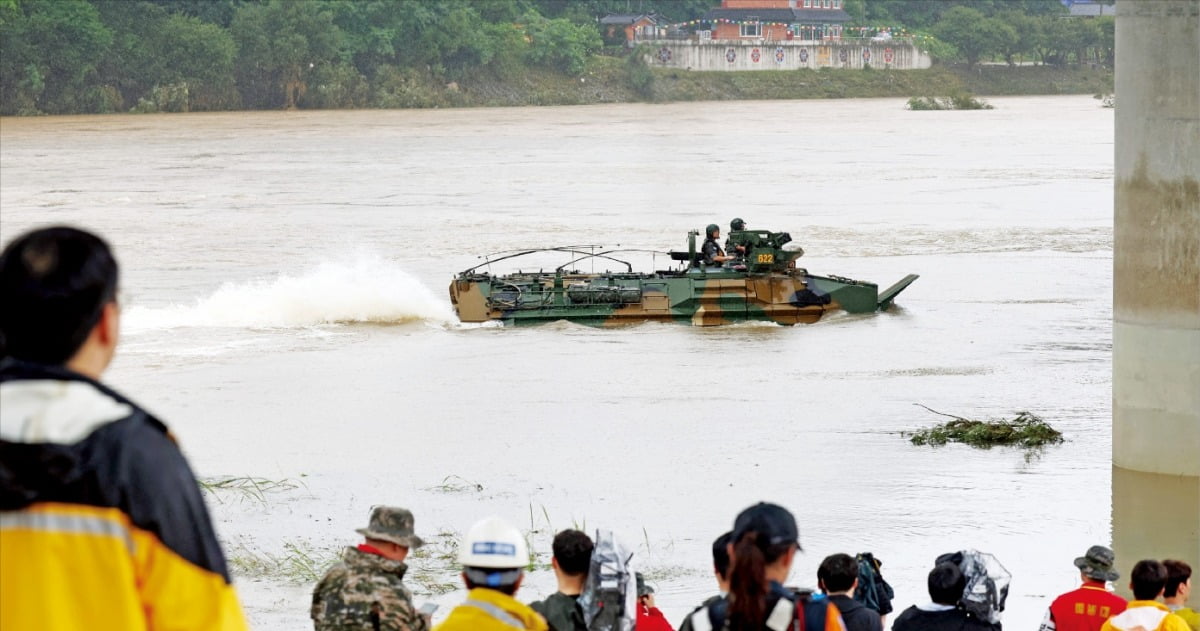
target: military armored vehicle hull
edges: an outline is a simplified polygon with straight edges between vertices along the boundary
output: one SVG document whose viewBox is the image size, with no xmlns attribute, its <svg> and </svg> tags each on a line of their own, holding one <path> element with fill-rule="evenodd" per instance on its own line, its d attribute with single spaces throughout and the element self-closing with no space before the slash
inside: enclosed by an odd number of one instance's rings
<svg viewBox="0 0 1200 631">
<path fill-rule="evenodd" d="M 816 322 L 828 312 L 870 313 L 888 309 L 897 295 L 919 277 L 913 273 L 881 292 L 874 283 L 830 275 L 815 275 L 793 264 L 803 251 L 782 249 L 790 239 L 786 233 L 762 233 L 760 241 L 747 251 L 746 261 L 718 266 L 704 266 L 695 252 L 695 232 L 689 236 L 689 252 L 670 252 L 671 258 L 685 263 L 678 269 L 641 273 L 633 272 L 629 264 L 613 257 L 622 250 L 587 252 L 572 248 L 553 248 L 520 252 L 492 259 L 488 263 L 536 252 L 557 251 L 580 256 L 555 270 L 494 275 L 472 268 L 458 274 L 449 286 L 450 300 L 462 322 L 500 321 L 508 325 L 528 325 L 564 320 L 595 326 L 614 326 L 647 321 L 686 323 L 703 327 L 747 321 L 769 321 L 787 325 Z M 572 272 L 565 268 L 587 258 L 615 261 L 627 267 L 626 271 L 595 273 Z"/>
</svg>

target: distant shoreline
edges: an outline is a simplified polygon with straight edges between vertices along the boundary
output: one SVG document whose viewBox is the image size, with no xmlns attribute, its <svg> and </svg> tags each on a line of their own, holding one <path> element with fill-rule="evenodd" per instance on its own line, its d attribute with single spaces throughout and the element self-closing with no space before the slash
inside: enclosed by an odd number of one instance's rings
<svg viewBox="0 0 1200 631">
<path fill-rule="evenodd" d="M 637 81 L 633 77 L 638 71 L 623 59 L 596 56 L 581 77 L 548 72 L 526 73 L 504 79 L 482 74 L 449 82 L 433 76 L 408 75 L 406 85 L 386 103 L 331 108 L 328 103 L 312 105 L 302 98 L 297 109 L 328 110 L 410 109 L 577 105 L 644 102 L 661 103 L 737 100 L 776 100 L 947 96 L 960 93 L 986 97 L 1113 93 L 1114 78 L 1112 69 L 1079 67 L 982 65 L 969 70 L 964 66 L 937 65 L 925 70 L 840 69 L 773 71 L 707 72 L 642 67 Z M 322 85 L 307 85 L 309 94 L 322 90 Z M 274 110 L 235 109 L 206 111 L 270 111 Z"/>
</svg>

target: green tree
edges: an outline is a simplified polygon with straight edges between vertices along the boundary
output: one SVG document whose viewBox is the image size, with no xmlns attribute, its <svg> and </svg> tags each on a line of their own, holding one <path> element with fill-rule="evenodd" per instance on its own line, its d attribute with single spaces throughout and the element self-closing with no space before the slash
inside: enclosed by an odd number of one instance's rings
<svg viewBox="0 0 1200 631">
<path fill-rule="evenodd" d="M 171 84 L 187 84 L 189 97 L 188 109 L 195 110 L 223 109 L 235 105 L 237 96 L 234 81 L 234 67 L 237 51 L 232 35 L 224 28 L 187 15 L 175 14 L 167 18 L 152 41 L 153 49 L 164 61 L 165 73 L 164 80 Z"/>
<path fill-rule="evenodd" d="M 1096 20 L 1073 18 L 1046 18 L 1039 47 L 1039 53 L 1045 62 L 1056 65 L 1068 65 L 1073 54 L 1076 63 L 1082 64 L 1086 61 L 1088 48 L 1100 45 L 1102 41 L 1102 32 Z"/>
<path fill-rule="evenodd" d="M 1096 19 L 1096 25 L 1098 33 L 1097 45 L 1098 55 L 1106 67 L 1113 68 L 1115 60 L 1115 19 L 1111 16 L 1104 16 Z"/>
<path fill-rule="evenodd" d="M 252 2 L 259 2 L 263 0 L 146 0 L 158 5 L 167 11 L 197 18 L 203 21 L 219 25 L 228 28 L 238 7 L 244 4 Z"/>
<path fill-rule="evenodd" d="M 231 32 L 238 46 L 237 81 L 245 104 L 255 108 L 294 107 L 297 99 L 306 89 L 305 76 L 316 64 L 334 63 L 338 60 L 341 42 L 340 31 L 334 23 L 329 4 L 288 0 L 270 0 L 266 3 L 241 5 L 236 10 L 231 23 Z"/>
<path fill-rule="evenodd" d="M 590 55 L 602 46 L 602 41 L 598 30 L 592 25 L 578 25 L 565 18 L 533 20 L 528 27 L 533 42 L 527 57 L 531 63 L 552 68 L 571 75 L 579 75 L 583 73 Z"/>
<path fill-rule="evenodd" d="M 0 40 L 3 50 L 0 60 L 0 113 L 11 114 L 26 111 L 41 111 L 49 113 L 100 112 L 103 108 L 98 95 L 99 86 L 95 81 L 96 63 L 105 53 L 112 40 L 112 34 L 103 24 L 95 7 L 83 0 L 25 0 L 14 7 L 10 6 L 3 11 L 4 19 L 0 24 Z"/>
<path fill-rule="evenodd" d="M 1067 20 L 1070 28 L 1068 29 L 1069 37 L 1065 45 L 1066 49 L 1074 53 L 1076 63 L 1082 65 L 1088 62 L 1089 58 L 1088 52 L 1099 48 L 1102 38 L 1101 30 L 1098 22 L 1093 19 L 1082 19 L 1076 18 Z"/>
<path fill-rule="evenodd" d="M 946 11 L 934 27 L 933 31 L 937 38 L 954 46 L 969 67 L 975 66 L 983 56 L 999 51 L 1004 48 L 1006 42 L 1016 39 L 1016 34 L 1012 27 L 997 19 L 984 17 L 982 13 L 969 7 L 955 6 Z"/>
<path fill-rule="evenodd" d="M 171 13 L 155 3 L 127 0 L 92 0 L 105 24 L 113 33 L 112 44 L 98 65 L 100 82 L 116 91 L 121 110 L 136 105 L 169 111 L 225 109 L 236 105 L 239 101 L 233 81 L 233 72 L 236 47 L 228 30 L 181 13 Z"/>
<path fill-rule="evenodd" d="M 997 52 L 1002 55 L 1009 66 L 1016 66 L 1016 56 L 1033 52 L 1040 36 L 1040 22 L 1036 17 L 1019 11 L 1005 11 L 997 14 L 994 19 L 1002 21 L 1012 29 L 1013 37 L 1004 39 L 1001 47 Z"/>
</svg>

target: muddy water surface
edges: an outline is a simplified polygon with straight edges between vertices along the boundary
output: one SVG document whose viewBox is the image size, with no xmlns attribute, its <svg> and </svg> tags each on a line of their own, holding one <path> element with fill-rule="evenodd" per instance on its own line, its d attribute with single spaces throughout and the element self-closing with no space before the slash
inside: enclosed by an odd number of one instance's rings
<svg viewBox="0 0 1200 631">
<path fill-rule="evenodd" d="M 442 551 L 476 519 L 495 512 L 528 530 L 539 558 L 522 596 L 533 600 L 554 590 L 547 557 L 552 532 L 570 526 L 614 529 L 658 584 L 658 602 L 673 623 L 714 590 L 708 546 L 740 509 L 762 498 L 784 504 L 798 515 L 803 546 L 792 582 L 812 586 L 820 559 L 833 552 L 874 551 L 896 591 L 898 609 L 926 599 L 924 575 L 937 554 L 970 547 L 994 553 L 1014 575 L 1005 627 L 1033 628 L 1052 595 L 1075 586 L 1074 556 L 1110 538 L 1112 112 L 1088 97 L 996 98 L 991 112 L 907 112 L 899 100 L 714 103 L 435 111 L 315 112 L 4 119 L 0 125 L 0 215 L 4 242 L 31 226 L 68 221 L 101 231 L 117 249 L 128 293 L 122 350 L 107 380 L 169 421 L 201 478 L 252 476 L 283 483 L 265 490 L 216 492 L 209 499 L 255 629 L 296 629 L 307 625 L 307 568 L 354 539 L 374 503 L 410 506 L 436 552 L 413 560 L 413 588 L 448 611 L 462 592 L 435 593 L 458 582 Z M 808 253 L 800 262 L 811 270 L 890 284 L 909 272 L 922 274 L 889 314 L 832 317 L 809 326 L 740 325 L 709 330 L 660 324 L 599 331 L 562 323 L 523 330 L 456 325 L 445 292 L 453 272 L 478 263 L 477 255 L 516 247 L 589 244 L 663 250 L 683 247 L 687 230 L 736 217 L 755 227 L 789 231 Z M 1069 442 L 1032 458 L 1010 449 L 914 448 L 901 434 L 942 420 L 913 403 L 964 416 L 1003 417 L 1030 410 L 1064 431 Z M 667 266 L 666 258 L 644 255 L 637 267 Z"/>
</svg>

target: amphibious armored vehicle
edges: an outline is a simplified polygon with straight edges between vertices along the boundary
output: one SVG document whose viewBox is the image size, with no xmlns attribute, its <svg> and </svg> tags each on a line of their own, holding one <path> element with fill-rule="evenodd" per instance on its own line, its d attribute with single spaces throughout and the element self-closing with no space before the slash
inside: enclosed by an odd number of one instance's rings
<svg viewBox="0 0 1200 631">
<path fill-rule="evenodd" d="M 582 246 L 534 249 L 503 253 L 459 273 L 449 285 L 450 298 L 461 322 L 501 321 L 507 325 L 522 325 L 564 320 L 597 326 L 611 326 L 644 321 L 679 322 L 706 327 L 756 319 L 787 325 L 816 322 L 827 312 L 841 310 L 851 313 L 868 313 L 888 309 L 897 295 L 919 277 L 912 273 L 880 293 L 876 284 L 833 275 L 815 275 L 795 265 L 803 250 L 792 245 L 789 233 L 760 230 L 732 231 L 729 240 L 745 245 L 745 256 L 719 265 L 705 265 L 697 249 L 698 230 L 688 234 L 688 250 L 667 252 L 677 268 L 650 272 L 634 272 L 631 265 L 616 255 L 639 250 L 590 250 Z M 493 263 L 541 252 L 561 252 L 571 259 L 553 270 L 496 275 L 478 270 Z M 570 268 L 585 262 L 593 267 L 596 262 L 623 265 L 624 271 L 584 272 Z"/>
</svg>

